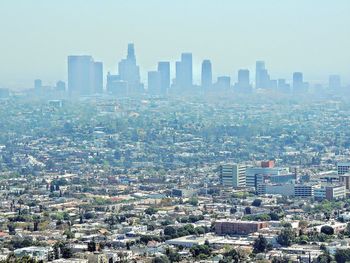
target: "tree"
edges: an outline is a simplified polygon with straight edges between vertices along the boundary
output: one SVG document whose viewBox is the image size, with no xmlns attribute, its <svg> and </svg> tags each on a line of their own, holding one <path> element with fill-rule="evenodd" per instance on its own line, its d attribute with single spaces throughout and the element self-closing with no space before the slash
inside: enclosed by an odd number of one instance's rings
<svg viewBox="0 0 350 263">
<path fill-rule="evenodd" d="M 156 213 L 157 213 L 157 209 L 153 207 L 150 207 L 144 210 L 144 212 L 145 214 L 152 215 Z"/>
<path fill-rule="evenodd" d="M 166 250 L 166 254 L 170 262 L 179 262 L 181 259 L 180 254 L 176 251 L 167 247 Z"/>
<path fill-rule="evenodd" d="M 207 245 L 195 245 L 190 248 L 190 251 L 194 258 L 195 257 L 199 257 L 201 255 L 210 256 L 211 254 L 211 248 Z"/>
<path fill-rule="evenodd" d="M 243 262 L 246 256 L 246 254 L 241 251 L 234 249 L 231 250 L 223 254 L 224 258 L 223 259 L 218 262 L 220 263 L 238 263 Z"/>
<path fill-rule="evenodd" d="M 205 233 L 205 229 L 202 227 L 197 227 L 196 226 L 195 231 L 197 234 L 198 235 L 204 235 Z"/>
<path fill-rule="evenodd" d="M 58 242 L 53 246 L 55 257 L 55 259 L 59 259 L 62 255 L 63 258 L 71 258 L 73 255 L 73 253 L 71 249 L 66 243 L 62 242 Z"/>
<path fill-rule="evenodd" d="M 190 204 L 193 206 L 197 206 L 198 204 L 198 198 L 196 197 L 191 197 L 189 201 L 189 205 Z"/>
<path fill-rule="evenodd" d="M 350 236 L 350 223 L 347 223 L 346 229 L 345 229 L 344 233 L 348 236 Z"/>
<path fill-rule="evenodd" d="M 15 225 L 16 224 L 10 223 L 6 226 L 8 227 L 9 235 L 15 235 L 16 234 Z"/>
<path fill-rule="evenodd" d="M 281 258 L 283 257 L 273 257 L 272 261 L 270 262 L 275 263 L 288 263 L 291 261 L 287 258 L 285 257 Z"/>
<path fill-rule="evenodd" d="M 270 212 L 269 215 L 272 221 L 276 221 L 280 220 L 280 216 L 275 212 Z"/>
<path fill-rule="evenodd" d="M 345 263 L 349 261 L 350 261 L 350 249 L 338 249 L 335 254 L 335 256 L 334 256 L 337 263 Z"/>
<path fill-rule="evenodd" d="M 326 253 L 319 255 L 317 258 L 317 263 L 331 263 L 332 259 L 332 257 L 327 253 Z"/>
<path fill-rule="evenodd" d="M 169 259 L 165 256 L 161 256 L 159 257 L 155 257 L 152 261 L 152 263 L 170 263 Z"/>
<path fill-rule="evenodd" d="M 237 211 L 238 210 L 234 207 L 233 207 L 231 208 L 230 209 L 230 214 L 235 214 Z"/>
<path fill-rule="evenodd" d="M 174 227 L 170 226 L 166 226 L 164 229 L 164 235 L 169 236 L 173 237 L 172 238 L 176 236 L 177 232 L 177 231 Z"/>
<path fill-rule="evenodd" d="M 287 227 L 283 229 L 282 230 L 278 236 L 277 237 L 277 241 L 280 245 L 289 247 L 294 241 L 295 237 L 295 235 L 292 229 L 292 228 Z"/>
<path fill-rule="evenodd" d="M 264 236 L 260 235 L 259 235 L 257 239 L 255 239 L 253 246 L 253 252 L 256 253 L 262 253 L 266 251 L 268 247 L 268 242 L 266 238 Z"/>
<path fill-rule="evenodd" d="M 252 202 L 252 206 L 259 207 L 261 206 L 262 202 L 262 200 L 260 199 L 256 199 Z"/>
<path fill-rule="evenodd" d="M 322 226 L 320 231 L 322 232 L 320 233 L 323 233 L 327 235 L 332 235 L 334 234 L 334 230 L 333 227 L 325 225 L 326 226 Z"/>
<path fill-rule="evenodd" d="M 299 227 L 302 229 L 306 229 L 307 228 L 309 224 L 308 221 L 302 220 L 300 221 L 299 222 Z"/>
<path fill-rule="evenodd" d="M 91 252 L 95 252 L 97 247 L 96 244 L 97 243 L 93 240 L 91 240 L 88 244 L 88 251 Z"/>
</svg>

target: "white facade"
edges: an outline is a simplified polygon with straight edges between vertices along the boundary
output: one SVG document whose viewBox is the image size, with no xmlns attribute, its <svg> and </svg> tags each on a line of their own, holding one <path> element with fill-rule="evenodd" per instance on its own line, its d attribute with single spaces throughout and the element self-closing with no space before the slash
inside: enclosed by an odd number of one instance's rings
<svg viewBox="0 0 350 263">
<path fill-rule="evenodd" d="M 220 168 L 220 176 L 221 184 L 224 186 L 237 187 L 245 187 L 246 185 L 246 166 L 237 164 L 232 164 L 234 165 L 222 165 Z"/>
</svg>

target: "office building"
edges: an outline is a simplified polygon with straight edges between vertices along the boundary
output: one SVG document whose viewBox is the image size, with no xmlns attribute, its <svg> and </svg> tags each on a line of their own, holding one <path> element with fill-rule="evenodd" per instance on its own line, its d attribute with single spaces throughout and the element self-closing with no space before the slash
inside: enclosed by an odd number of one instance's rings
<svg viewBox="0 0 350 263">
<path fill-rule="evenodd" d="M 250 84 L 250 74 L 249 70 L 246 69 L 242 69 L 238 71 L 238 81 L 235 85 L 235 89 L 237 92 L 244 93 L 250 93 L 252 92 L 252 88 Z"/>
<path fill-rule="evenodd" d="M 297 72 L 293 73 L 293 92 L 297 94 L 303 94 L 307 93 L 309 84 L 306 82 L 304 82 L 303 75 L 304 74 L 300 72 Z"/>
<path fill-rule="evenodd" d="M 66 90 L 66 86 L 65 82 L 61 81 L 58 81 L 56 84 L 55 90 L 61 92 L 67 91 Z"/>
<path fill-rule="evenodd" d="M 329 76 L 329 89 L 332 91 L 339 91 L 341 88 L 341 77 L 338 75 L 333 75 Z"/>
<path fill-rule="evenodd" d="M 9 89 L 5 88 L 0 88 L 0 99 L 6 99 L 10 97 L 10 93 Z"/>
<path fill-rule="evenodd" d="M 101 62 L 95 62 L 91 56 L 68 56 L 68 89 L 71 95 L 77 95 L 75 96 L 86 95 L 90 95 L 101 92 L 103 88 L 103 67 Z"/>
<path fill-rule="evenodd" d="M 103 93 L 103 66 L 102 62 L 94 62 L 94 93 Z"/>
<path fill-rule="evenodd" d="M 41 90 L 42 88 L 42 80 L 38 79 L 34 80 L 34 90 L 37 91 Z"/>
<path fill-rule="evenodd" d="M 265 67 L 265 62 L 263 61 L 257 61 L 256 64 L 256 80 L 255 78 L 256 84 L 256 89 L 265 89 L 270 88 L 270 77 L 266 68 Z"/>
<path fill-rule="evenodd" d="M 224 220 L 219 220 L 215 222 L 215 233 L 218 235 L 247 235 L 258 231 L 263 228 L 267 228 L 269 223 L 265 222 L 246 221 L 232 220 L 226 219 Z"/>
<path fill-rule="evenodd" d="M 346 187 L 343 185 L 322 185 L 314 188 L 314 196 L 316 200 L 321 200 L 326 199 L 330 201 L 331 200 L 337 200 L 345 198 L 346 194 Z"/>
<path fill-rule="evenodd" d="M 107 77 L 107 81 L 106 88 L 108 93 L 112 95 L 117 95 L 115 96 L 123 97 L 128 95 L 128 83 L 125 81 L 121 80 L 119 75 L 113 75 L 108 72 Z"/>
<path fill-rule="evenodd" d="M 290 91 L 290 86 L 286 81 L 285 79 L 278 79 L 277 82 L 277 90 L 282 93 L 290 93 L 291 89 Z"/>
<path fill-rule="evenodd" d="M 343 175 L 339 175 L 339 182 L 343 185 L 345 186 L 346 190 L 350 190 L 350 174 L 341 174 Z"/>
<path fill-rule="evenodd" d="M 151 71 L 149 72 L 148 73 L 148 92 L 153 95 L 160 95 L 162 90 L 161 90 L 162 88 L 161 83 L 162 85 L 161 78 L 161 73 L 158 71 Z"/>
<path fill-rule="evenodd" d="M 221 183 L 223 186 L 234 187 L 245 187 L 246 185 L 246 167 L 245 165 L 235 164 L 229 164 L 225 165 L 221 165 L 220 168 L 220 177 Z"/>
<path fill-rule="evenodd" d="M 295 197 L 306 198 L 312 197 L 314 194 L 314 186 L 310 184 L 297 184 L 295 185 L 294 186 L 294 195 Z"/>
<path fill-rule="evenodd" d="M 267 161 L 265 162 L 261 162 L 261 166 L 259 167 L 247 167 L 246 172 L 246 186 L 249 187 L 253 187 L 257 190 L 258 185 L 263 182 L 262 179 L 266 180 L 266 178 L 274 177 L 278 177 L 282 175 L 288 175 L 289 173 L 289 168 L 274 167 L 274 162 L 272 161 Z"/>
<path fill-rule="evenodd" d="M 126 82 L 128 87 L 128 93 L 131 94 L 140 93 L 144 91 L 143 85 L 140 81 L 140 71 L 139 67 L 136 62 L 136 58 L 135 53 L 134 44 L 130 43 L 128 46 L 127 55 L 126 59 L 122 59 L 118 64 L 118 72 L 120 80 Z"/>
<path fill-rule="evenodd" d="M 201 70 L 201 87 L 206 90 L 211 88 L 212 86 L 212 65 L 210 60 L 203 60 Z"/>
<path fill-rule="evenodd" d="M 176 89 L 181 90 L 189 90 L 193 85 L 193 81 L 192 60 L 192 54 L 190 53 L 183 53 L 181 56 L 181 61 L 176 62 L 176 74 L 175 83 Z"/>
<path fill-rule="evenodd" d="M 337 163 L 337 173 L 338 175 L 342 175 L 348 173 L 350 169 L 350 162 L 341 162 Z"/>
<path fill-rule="evenodd" d="M 215 89 L 217 90 L 226 91 L 230 90 L 231 86 L 231 78 L 228 76 L 219 76 L 217 79 L 217 81 L 215 85 Z"/>
<path fill-rule="evenodd" d="M 263 195 L 268 194 L 273 195 L 292 196 L 294 196 L 294 185 L 290 183 L 289 184 L 281 183 L 271 183 L 267 182 L 269 183 L 262 183 L 257 185 L 256 192 L 259 195 Z"/>
<path fill-rule="evenodd" d="M 159 62 L 158 65 L 158 72 L 160 73 L 161 83 L 161 94 L 165 95 L 167 94 L 170 87 L 170 63 L 168 62 Z"/>
</svg>

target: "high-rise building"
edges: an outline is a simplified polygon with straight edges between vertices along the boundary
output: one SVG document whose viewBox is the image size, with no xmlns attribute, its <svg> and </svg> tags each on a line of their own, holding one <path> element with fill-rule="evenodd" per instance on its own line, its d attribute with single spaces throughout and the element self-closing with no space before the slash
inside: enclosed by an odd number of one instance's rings
<svg viewBox="0 0 350 263">
<path fill-rule="evenodd" d="M 103 67 L 101 62 L 95 62 L 91 56 L 68 56 L 68 88 L 69 92 L 73 95 L 91 95 L 95 93 L 102 92 L 101 87 L 103 87 Z"/>
<path fill-rule="evenodd" d="M 182 90 L 186 90 L 191 88 L 193 84 L 193 80 L 192 61 L 192 54 L 190 53 L 183 53 L 181 56 L 181 61 L 176 62 L 176 75 L 175 84 L 176 88 Z"/>
<path fill-rule="evenodd" d="M 238 81 L 235 85 L 235 90 L 242 93 L 250 93 L 252 90 L 252 88 L 250 84 L 250 74 L 249 70 L 245 69 L 242 69 L 238 71 Z"/>
<path fill-rule="evenodd" d="M 304 82 L 303 77 L 303 73 L 301 72 L 294 72 L 293 75 L 293 92 L 296 93 L 301 94 L 305 94 L 307 92 L 308 88 L 308 83 Z"/>
<path fill-rule="evenodd" d="M 0 99 L 6 99 L 10 96 L 10 92 L 8 88 L 0 88 Z"/>
<path fill-rule="evenodd" d="M 42 84 L 42 80 L 38 79 L 34 80 L 34 92 L 36 96 L 40 96 L 44 95 L 44 88 Z"/>
<path fill-rule="evenodd" d="M 65 82 L 61 81 L 58 81 L 56 84 L 55 90 L 58 91 L 62 92 L 66 91 L 66 86 Z"/>
<path fill-rule="evenodd" d="M 161 73 L 158 71 L 151 71 L 149 72 L 148 73 L 148 92 L 153 95 L 160 95 L 161 93 L 161 83 L 162 85 L 161 78 Z"/>
<path fill-rule="evenodd" d="M 290 91 L 290 85 L 288 84 L 287 83 L 285 79 L 278 79 L 277 82 L 277 88 L 279 92 L 284 93 L 289 93 Z"/>
<path fill-rule="evenodd" d="M 41 79 L 38 79 L 34 80 L 34 89 L 36 90 L 40 90 L 42 87 L 42 80 Z"/>
<path fill-rule="evenodd" d="M 161 92 L 163 95 L 167 94 L 170 87 L 170 63 L 168 62 L 159 62 L 158 65 L 158 72 L 160 73 L 161 83 Z"/>
<path fill-rule="evenodd" d="M 226 165 L 221 165 L 220 168 L 220 179 L 221 183 L 223 186 L 236 187 L 245 187 L 246 185 L 246 166 L 240 164 L 236 164 L 228 165 L 230 164 Z"/>
<path fill-rule="evenodd" d="M 210 60 L 203 60 L 202 64 L 201 73 L 201 87 L 204 89 L 210 89 L 212 86 L 212 65 Z"/>
<path fill-rule="evenodd" d="M 103 93 L 103 66 L 102 62 L 94 62 L 94 93 Z"/>
<path fill-rule="evenodd" d="M 123 96 L 127 96 L 128 94 L 128 85 L 126 81 L 121 80 L 119 75 L 113 75 L 108 72 L 107 77 L 107 81 L 106 88 L 108 93 L 112 95 Z"/>
<path fill-rule="evenodd" d="M 341 88 L 341 77 L 338 75 L 330 75 L 329 78 L 329 89 L 333 91 L 339 91 Z"/>
<path fill-rule="evenodd" d="M 226 91 L 230 90 L 231 84 L 231 78 L 228 76 L 219 76 L 217 79 L 217 81 L 215 85 L 216 89 L 219 90 Z"/>
<path fill-rule="evenodd" d="M 128 46 L 127 54 L 127 58 L 120 61 L 118 65 L 118 72 L 121 80 L 126 82 L 128 86 L 128 89 L 129 93 L 136 93 L 143 92 L 143 86 L 140 81 L 140 71 L 139 66 L 137 66 L 135 53 L 134 44 L 130 43 Z"/>
<path fill-rule="evenodd" d="M 263 61 L 257 61 L 256 64 L 256 80 L 255 78 L 256 83 L 255 84 L 257 89 L 264 89 L 269 88 L 270 82 L 270 77 L 266 68 L 265 67 L 265 62 Z"/>
</svg>

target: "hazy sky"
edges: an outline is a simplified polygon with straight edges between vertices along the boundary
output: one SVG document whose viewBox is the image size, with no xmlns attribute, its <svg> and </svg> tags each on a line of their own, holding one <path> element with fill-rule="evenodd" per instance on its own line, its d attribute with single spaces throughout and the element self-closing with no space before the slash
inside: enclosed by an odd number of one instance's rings
<svg viewBox="0 0 350 263">
<path fill-rule="evenodd" d="M 330 73 L 340 73 L 346 82 L 350 82 L 350 0 L 344 0 L 115 0 L 0 0 L 0 85 L 12 88 L 31 87 L 34 78 L 41 78 L 45 84 L 51 84 L 60 79 L 67 80 L 67 55 L 76 54 L 87 54 L 104 63 L 105 72 L 117 70 L 117 62 L 125 56 L 127 43 L 134 42 L 138 61 L 144 79 L 148 70 L 155 70 L 158 60 L 169 60 L 173 62 L 178 59 L 183 51 L 193 52 L 195 74 L 197 79 L 201 61 L 206 58 L 212 59 L 214 75 L 229 75 L 235 79 L 238 68 L 249 68 L 253 72 L 255 60 L 265 60 L 272 78 L 283 77 L 290 78 L 293 71 L 304 71 L 306 79 L 325 81 Z"/>
</svg>

